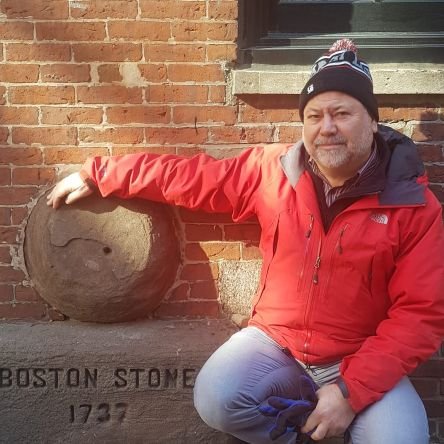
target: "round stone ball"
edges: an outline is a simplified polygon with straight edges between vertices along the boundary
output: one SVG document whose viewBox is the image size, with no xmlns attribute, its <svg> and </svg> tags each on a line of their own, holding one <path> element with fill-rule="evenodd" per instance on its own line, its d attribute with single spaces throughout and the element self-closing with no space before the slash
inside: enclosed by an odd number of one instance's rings
<svg viewBox="0 0 444 444">
<path fill-rule="evenodd" d="M 148 317 L 158 306 L 175 279 L 180 260 L 179 244 L 176 234 L 172 215 L 168 206 L 139 199 L 124 200 L 113 198 L 102 198 L 96 195 L 91 196 L 71 205 L 63 205 L 57 210 L 46 206 L 46 195 L 40 198 L 30 214 L 25 233 L 24 251 L 27 270 L 35 288 L 44 300 L 70 318 L 83 321 L 104 323 L 129 321 Z"/>
</svg>

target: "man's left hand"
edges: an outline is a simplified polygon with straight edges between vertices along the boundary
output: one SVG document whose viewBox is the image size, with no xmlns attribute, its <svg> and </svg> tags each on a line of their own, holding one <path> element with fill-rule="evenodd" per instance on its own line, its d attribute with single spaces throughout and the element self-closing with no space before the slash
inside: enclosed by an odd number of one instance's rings
<svg viewBox="0 0 444 444">
<path fill-rule="evenodd" d="M 301 430 L 304 434 L 313 431 L 311 438 L 316 441 L 329 437 L 341 435 L 349 426 L 353 420 L 356 414 L 352 409 L 349 403 L 343 396 L 342 392 L 336 384 L 330 384 L 322 386 L 316 393 L 318 398 L 317 406 L 310 415 Z"/>
</svg>

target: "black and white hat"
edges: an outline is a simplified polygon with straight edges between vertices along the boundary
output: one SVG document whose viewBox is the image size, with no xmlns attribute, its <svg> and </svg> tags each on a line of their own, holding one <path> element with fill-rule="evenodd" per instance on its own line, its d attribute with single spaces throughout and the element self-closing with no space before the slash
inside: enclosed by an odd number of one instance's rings
<svg viewBox="0 0 444 444">
<path fill-rule="evenodd" d="M 327 54 L 317 59 L 313 66 L 310 78 L 302 90 L 299 101 L 299 112 L 302 121 L 303 119 L 303 112 L 309 100 L 321 93 L 329 91 L 338 91 L 349 95 L 357 99 L 365 106 L 371 117 L 378 121 L 379 117 L 377 102 L 373 92 L 373 83 L 369 67 L 364 61 L 358 59 L 357 54 L 357 48 L 351 40 L 347 39 L 342 39 L 335 42 L 329 50 Z"/>
</svg>

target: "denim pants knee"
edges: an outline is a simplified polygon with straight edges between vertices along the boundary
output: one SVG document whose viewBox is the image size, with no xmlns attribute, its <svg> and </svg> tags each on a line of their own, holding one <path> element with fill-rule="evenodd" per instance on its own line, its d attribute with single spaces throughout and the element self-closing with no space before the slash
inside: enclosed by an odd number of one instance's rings
<svg viewBox="0 0 444 444">
<path fill-rule="evenodd" d="M 288 433 L 273 441 L 269 438 L 269 431 L 274 423 L 274 419 L 262 415 L 257 407 L 270 396 L 280 396 L 295 399 L 299 397 L 299 387 L 295 382 L 301 374 L 306 373 L 320 386 L 333 381 L 339 373 L 339 362 L 331 365 L 306 368 L 263 332 L 256 327 L 248 327 L 236 333 L 209 358 L 197 376 L 194 391 L 194 400 L 195 406 L 202 419 L 211 427 L 232 435 L 246 442 L 254 444 L 293 444 L 296 440 L 295 433 Z M 405 378 L 379 401 L 366 409 L 357 416 L 347 432 L 348 442 L 354 444 L 428 444 L 428 430 L 427 419 L 422 402 L 407 378 Z"/>
</svg>

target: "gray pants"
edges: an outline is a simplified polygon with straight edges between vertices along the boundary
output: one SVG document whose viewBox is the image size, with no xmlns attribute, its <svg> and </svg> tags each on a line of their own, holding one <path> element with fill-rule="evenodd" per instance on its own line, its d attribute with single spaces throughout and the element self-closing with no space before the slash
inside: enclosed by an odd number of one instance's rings
<svg viewBox="0 0 444 444">
<path fill-rule="evenodd" d="M 275 420 L 262 415 L 258 410 L 258 405 L 270 396 L 279 396 L 296 399 L 300 391 L 294 382 L 304 370 L 321 386 L 334 380 L 339 372 L 339 362 L 328 366 L 305 368 L 293 358 L 284 353 L 278 345 L 262 331 L 254 327 L 247 327 L 234 335 L 211 356 L 198 375 L 194 391 L 194 401 L 196 409 L 204 421 L 210 426 L 252 444 L 286 444 L 295 443 L 296 438 L 294 433 L 287 433 L 273 442 L 269 437 L 269 432 Z M 429 440 L 427 417 L 421 400 L 406 376 L 379 401 L 368 407 L 357 416 L 346 433 L 348 442 L 355 444 L 428 444 Z"/>
</svg>

